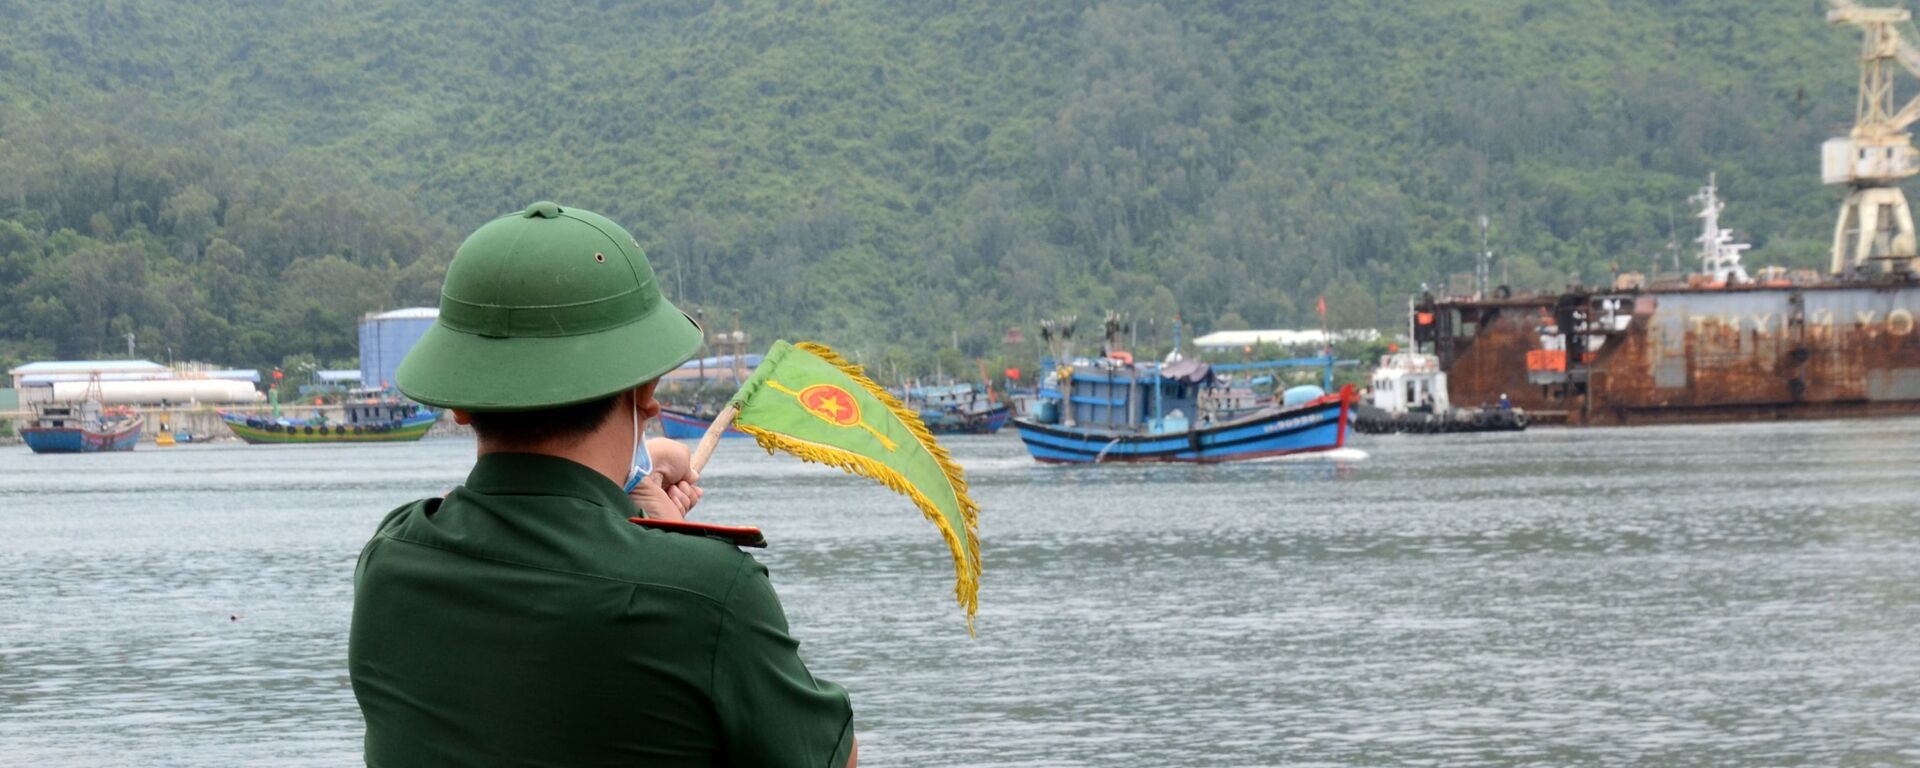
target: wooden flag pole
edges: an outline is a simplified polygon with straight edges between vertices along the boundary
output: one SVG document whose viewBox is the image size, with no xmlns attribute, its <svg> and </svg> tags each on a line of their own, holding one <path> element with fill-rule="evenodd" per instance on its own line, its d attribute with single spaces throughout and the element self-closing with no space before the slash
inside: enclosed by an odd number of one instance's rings
<svg viewBox="0 0 1920 768">
<path fill-rule="evenodd" d="M 698 473 L 702 471 L 716 448 L 719 441 L 730 426 L 737 412 L 736 406 L 729 404 L 717 414 L 691 456 L 690 465 L 693 472 Z"/>
</svg>

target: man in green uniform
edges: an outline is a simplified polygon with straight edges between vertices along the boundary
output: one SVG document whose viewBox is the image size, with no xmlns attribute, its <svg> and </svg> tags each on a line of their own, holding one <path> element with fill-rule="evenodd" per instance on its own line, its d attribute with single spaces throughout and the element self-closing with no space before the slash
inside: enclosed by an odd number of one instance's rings
<svg viewBox="0 0 1920 768">
<path fill-rule="evenodd" d="M 628 522 L 636 515 L 677 519 L 700 497 L 682 445 L 655 440 L 651 462 L 638 427 L 657 412 L 653 382 L 695 354 L 702 332 L 663 297 L 638 243 L 616 223 L 590 212 L 541 203 L 482 226 L 463 243 L 447 271 L 438 320 L 397 370 L 397 386 L 414 400 L 450 409 L 479 436 L 479 457 L 465 484 L 438 498 L 413 502 L 390 513 L 359 557 L 349 655 L 352 684 L 366 722 L 365 761 L 373 766 L 852 766 L 855 750 L 850 704 L 844 689 L 809 675 L 763 566 L 717 538 L 653 530 Z"/>
</svg>

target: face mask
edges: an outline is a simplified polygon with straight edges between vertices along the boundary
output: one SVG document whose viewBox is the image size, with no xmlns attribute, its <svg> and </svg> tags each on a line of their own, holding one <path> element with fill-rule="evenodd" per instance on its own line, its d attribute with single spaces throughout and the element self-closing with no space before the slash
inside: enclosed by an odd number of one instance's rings
<svg viewBox="0 0 1920 768">
<path fill-rule="evenodd" d="M 634 406 L 632 414 L 634 452 L 629 476 L 622 491 L 630 494 L 643 478 L 652 472 L 651 455 L 647 452 L 643 434 L 640 429 L 639 411 L 637 397 L 633 401 Z"/>
</svg>

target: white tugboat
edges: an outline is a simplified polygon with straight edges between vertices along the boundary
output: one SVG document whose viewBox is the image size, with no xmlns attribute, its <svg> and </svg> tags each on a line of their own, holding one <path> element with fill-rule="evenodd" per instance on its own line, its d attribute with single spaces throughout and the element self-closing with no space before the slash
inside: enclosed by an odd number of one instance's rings
<svg viewBox="0 0 1920 768">
<path fill-rule="evenodd" d="M 1359 432 L 1371 434 L 1411 433 L 1418 434 L 1525 430 L 1530 420 L 1525 412 L 1514 408 L 1504 392 L 1496 402 L 1468 408 L 1454 408 L 1448 391 L 1447 377 L 1436 355 L 1406 350 L 1392 352 L 1383 356 L 1354 415 L 1353 426 Z M 1409 302 L 1409 338 L 1413 338 L 1416 313 Z"/>
<path fill-rule="evenodd" d="M 1528 424 L 1527 413 L 1513 408 L 1504 397 L 1498 403 L 1468 408 L 1455 408 L 1449 398 L 1445 375 L 1435 355 L 1401 350 L 1384 356 L 1370 383 L 1370 389 L 1357 409 L 1353 423 L 1356 430 L 1368 434 L 1412 433 L 1417 434 L 1524 430 Z"/>
</svg>

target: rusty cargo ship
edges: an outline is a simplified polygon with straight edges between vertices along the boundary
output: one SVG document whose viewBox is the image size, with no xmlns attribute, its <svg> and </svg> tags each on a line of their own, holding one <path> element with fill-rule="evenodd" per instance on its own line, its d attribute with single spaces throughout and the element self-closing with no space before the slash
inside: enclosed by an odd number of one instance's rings
<svg viewBox="0 0 1920 768">
<path fill-rule="evenodd" d="M 1920 97 L 1896 105 L 1893 78 L 1902 71 L 1920 77 L 1920 49 L 1907 39 L 1911 14 L 1903 8 L 1861 6 L 1850 0 L 1829 0 L 1828 22 L 1861 30 L 1859 91 L 1854 126 L 1820 146 L 1822 183 L 1844 187 L 1827 273 L 1769 267 L 1750 277 L 1741 263 L 1746 246 L 1718 225 L 1723 204 L 1712 179 L 1691 199 L 1701 220 L 1699 267 L 1692 275 L 1662 280 L 1620 273 L 1606 289 L 1574 289 L 1546 295 L 1514 296 L 1504 286 L 1489 291 L 1491 252 L 1484 248 L 1475 291 L 1442 299 L 1426 293 L 1411 303 L 1409 320 L 1414 344 L 1435 354 L 1455 404 L 1473 406 L 1508 399 L 1540 421 L 1603 425 L 1808 418 L 1869 417 L 1920 413 L 1920 279 L 1915 273 L 1919 237 L 1901 182 L 1920 174 L 1920 150 L 1912 141 L 1911 126 L 1920 119 Z"/>
<path fill-rule="evenodd" d="M 1597 425 L 1885 416 L 1920 412 L 1920 288 L 1906 259 L 1889 259 L 1887 268 L 1844 267 L 1844 277 L 1771 268 L 1750 279 L 1738 261 L 1743 246 L 1717 225 L 1720 203 L 1711 182 L 1694 200 L 1702 204 L 1701 271 L 1686 278 L 1650 284 L 1634 274 L 1623 275 L 1609 288 L 1514 297 L 1497 288 L 1488 295 L 1446 298 L 1423 295 L 1414 301 L 1410 322 L 1415 343 L 1437 356 L 1455 404 L 1493 403 L 1505 396 L 1540 422 Z"/>
<path fill-rule="evenodd" d="M 1876 283 L 1632 290 L 1484 299 L 1435 299 L 1416 306 L 1416 338 L 1438 355 L 1455 403 L 1492 403 L 1507 395 L 1513 404 L 1541 418 L 1575 424 L 1627 424 L 1920 414 L 1920 285 L 1905 280 Z"/>
</svg>

